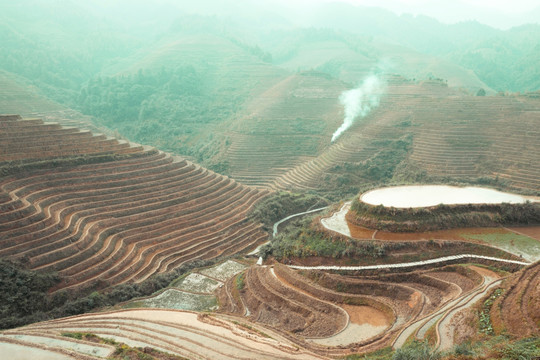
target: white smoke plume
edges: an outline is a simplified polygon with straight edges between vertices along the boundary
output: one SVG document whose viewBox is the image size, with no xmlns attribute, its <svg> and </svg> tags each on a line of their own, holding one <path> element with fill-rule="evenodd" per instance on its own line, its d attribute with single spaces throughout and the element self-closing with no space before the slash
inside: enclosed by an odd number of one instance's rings
<svg viewBox="0 0 540 360">
<path fill-rule="evenodd" d="M 355 120 L 355 119 L 365 117 L 371 110 L 379 105 L 380 97 L 384 89 L 383 82 L 377 75 L 369 75 L 360 86 L 354 89 L 343 92 L 339 99 L 345 110 L 345 116 L 342 124 L 334 133 L 331 140 L 333 142 L 345 131 L 351 127 Z"/>
</svg>

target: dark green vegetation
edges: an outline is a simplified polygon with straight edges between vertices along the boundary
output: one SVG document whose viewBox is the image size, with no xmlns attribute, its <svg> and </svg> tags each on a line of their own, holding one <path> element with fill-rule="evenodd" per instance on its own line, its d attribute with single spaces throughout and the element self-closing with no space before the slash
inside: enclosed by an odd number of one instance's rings
<svg viewBox="0 0 540 360">
<path fill-rule="evenodd" d="M 314 194 L 298 193 L 292 193 L 283 191 L 279 191 L 267 197 L 257 204 L 251 213 L 250 218 L 255 221 L 265 224 L 267 230 L 271 232 L 274 223 L 290 215 L 322 207 L 329 205 L 329 201 L 326 199 Z"/>
<path fill-rule="evenodd" d="M 181 67 L 173 71 L 163 68 L 158 72 L 148 71 L 114 77 L 99 77 L 91 80 L 82 88 L 78 101 L 83 112 L 94 116 L 102 120 L 103 124 L 111 128 L 120 130 L 123 135 L 142 143 L 148 143 L 153 142 L 161 148 L 181 152 L 186 149 L 175 149 L 175 139 L 180 140 L 182 135 L 193 132 L 193 123 L 199 123 L 209 121 L 212 117 L 205 112 L 198 111 L 207 104 L 201 104 L 209 94 L 203 94 L 201 77 L 193 67 Z M 170 134 L 165 138 L 173 143 L 158 143 L 166 132 Z M 174 123 L 175 118 L 184 119 L 181 127 Z M 218 99 L 212 98 L 210 102 L 215 104 Z M 207 112 L 211 112 L 211 108 L 206 108 Z"/>
<path fill-rule="evenodd" d="M 399 208 L 369 205 L 356 198 L 351 207 L 351 211 L 347 216 L 348 220 L 353 223 L 362 226 L 375 229 L 399 232 L 419 232 L 444 229 L 468 227 L 486 227 L 502 225 L 532 225 L 540 223 L 540 204 L 528 202 L 523 204 L 486 204 L 440 205 L 432 207 L 403 209 Z"/>
<path fill-rule="evenodd" d="M 504 290 L 505 289 L 497 288 L 491 294 L 484 302 L 481 311 L 478 315 L 479 319 L 480 332 L 490 335 L 494 335 L 493 326 L 491 322 L 490 315 L 490 311 L 493 304 L 496 299 L 503 294 Z"/>
<path fill-rule="evenodd" d="M 14 174 L 27 173 L 54 168 L 71 167 L 79 165 L 94 164 L 104 163 L 114 161 L 119 161 L 129 159 L 139 158 L 155 154 L 158 150 L 154 150 L 143 153 L 123 154 L 86 154 L 78 156 L 69 156 L 47 159 L 17 160 L 0 162 L 0 177 Z"/>
<path fill-rule="evenodd" d="M 365 160 L 357 163 L 349 162 L 340 163 L 331 167 L 325 177 L 320 191 L 328 194 L 332 197 L 338 199 L 352 196 L 364 189 L 368 188 L 377 187 L 377 185 L 399 182 L 422 181 L 430 181 L 425 171 L 414 168 L 406 162 L 412 149 L 412 142 L 413 138 L 411 134 L 406 132 L 403 136 L 394 138 L 390 137 L 383 140 L 375 139 L 370 141 L 369 147 L 377 149 L 374 153 Z M 395 133 L 399 135 L 401 131 Z"/>
<path fill-rule="evenodd" d="M 473 243 L 457 241 L 436 241 L 432 240 L 424 241 L 389 241 L 355 240 L 342 236 L 337 236 L 323 230 L 321 225 L 316 226 L 312 215 L 298 220 L 291 221 L 286 227 L 281 229 L 277 236 L 268 244 L 261 248 L 261 254 L 265 257 L 271 256 L 283 263 L 291 259 L 310 262 L 309 258 L 313 257 L 326 259 L 325 264 L 337 261 L 341 264 L 354 265 L 372 265 L 386 263 L 415 262 L 439 257 L 463 254 L 476 254 L 504 258 L 516 258 L 504 251 L 495 248 Z"/>
<path fill-rule="evenodd" d="M 0 260 L 0 304 L 1 308 L 0 315 L 2 322 L 0 328 L 12 327 L 41 320 L 42 311 L 48 311 L 54 309 L 62 301 L 62 297 L 67 297 L 67 294 L 52 296 L 47 296 L 47 290 L 60 281 L 59 277 L 55 274 L 51 273 L 42 273 L 26 270 L 20 264 L 6 260 Z M 26 318 L 25 322 L 18 322 L 22 318 Z"/>
<path fill-rule="evenodd" d="M 138 348 L 129 346 L 123 343 L 118 342 L 112 339 L 103 338 L 91 333 L 70 332 L 66 332 L 61 334 L 63 336 L 95 343 L 102 344 L 113 345 L 116 349 L 114 353 L 106 359 L 110 360 L 124 360 L 128 359 L 149 360 L 181 360 L 186 358 L 159 351 L 155 349 L 147 347 L 143 348 Z"/>
<path fill-rule="evenodd" d="M 469 342 L 455 347 L 453 351 L 447 352 L 441 352 L 433 349 L 430 345 L 425 342 L 414 341 L 407 344 L 402 348 L 394 351 L 390 348 L 379 350 L 372 353 L 361 355 L 351 355 L 346 357 L 347 360 L 474 360 L 532 360 L 537 359 L 540 354 L 540 338 L 529 338 L 517 340 L 507 336 L 497 336 L 472 344 Z"/>
<path fill-rule="evenodd" d="M 244 273 L 242 273 L 237 276 L 236 277 L 236 287 L 239 291 L 240 290 L 244 289 L 245 285 L 245 282 Z"/>
<path fill-rule="evenodd" d="M 216 260 L 204 261 L 194 261 L 182 266 L 168 273 L 156 275 L 140 283 L 132 284 L 121 284 L 102 291 L 98 291 L 81 293 L 76 291 L 69 291 L 61 290 L 49 294 L 49 289 L 63 280 L 53 273 L 45 273 L 27 270 L 22 264 L 6 260 L 0 260 L 0 302 L 1 306 L 0 319 L 0 329 L 4 329 L 16 327 L 31 323 L 67 316 L 81 314 L 100 308 L 111 306 L 138 297 L 150 295 L 167 286 L 174 280 L 194 268 L 212 265 Z"/>
<path fill-rule="evenodd" d="M 279 234 L 267 245 L 260 250 L 267 256 L 271 255 L 279 260 L 290 258 L 305 258 L 314 256 L 321 257 L 325 257 L 337 259 L 345 257 L 347 258 L 364 257 L 375 259 L 384 257 L 386 252 L 387 245 L 381 243 L 356 241 L 348 239 L 346 240 L 338 237 L 334 238 L 327 234 L 311 227 L 312 217 L 308 217 L 304 219 L 293 221 L 289 226 L 281 230 Z M 388 247 L 393 246 L 389 243 Z"/>
</svg>

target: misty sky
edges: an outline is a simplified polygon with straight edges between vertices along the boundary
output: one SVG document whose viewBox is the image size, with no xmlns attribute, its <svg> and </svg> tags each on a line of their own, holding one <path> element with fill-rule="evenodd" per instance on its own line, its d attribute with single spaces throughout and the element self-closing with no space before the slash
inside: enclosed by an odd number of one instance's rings
<svg viewBox="0 0 540 360">
<path fill-rule="evenodd" d="M 454 23 L 469 20 L 476 20 L 481 23 L 503 29 L 527 23 L 540 23 L 540 0 L 287 0 L 287 2 L 294 2 L 305 5 L 312 4 L 316 2 L 329 2 L 338 1 L 367 6 L 383 7 L 398 14 L 407 13 L 416 15 L 421 14 L 433 17 L 444 23 Z"/>
</svg>

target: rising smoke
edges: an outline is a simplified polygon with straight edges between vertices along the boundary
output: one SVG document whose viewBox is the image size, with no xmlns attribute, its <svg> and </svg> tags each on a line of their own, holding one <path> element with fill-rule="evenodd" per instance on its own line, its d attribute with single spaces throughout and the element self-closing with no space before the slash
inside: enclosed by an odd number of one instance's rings
<svg viewBox="0 0 540 360">
<path fill-rule="evenodd" d="M 333 143 L 345 131 L 351 127 L 355 120 L 355 119 L 365 117 L 371 110 L 379 105 L 379 100 L 384 88 L 382 79 L 375 75 L 371 75 L 366 78 L 360 86 L 352 90 L 344 91 L 341 95 L 339 100 L 344 107 L 345 115 L 343 123 L 334 133 L 331 140 Z"/>
</svg>

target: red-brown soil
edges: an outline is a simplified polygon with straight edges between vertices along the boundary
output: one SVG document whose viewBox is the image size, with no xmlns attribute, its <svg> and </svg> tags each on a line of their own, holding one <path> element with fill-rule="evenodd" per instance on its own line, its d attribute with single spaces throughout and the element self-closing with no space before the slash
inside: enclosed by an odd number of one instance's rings
<svg viewBox="0 0 540 360">
<path fill-rule="evenodd" d="M 540 241 L 540 226 L 530 226 L 528 227 L 508 227 L 508 231 L 509 230 L 516 233 L 525 235 L 538 240 Z"/>
<path fill-rule="evenodd" d="M 351 235 L 352 238 L 357 239 L 375 239 L 378 232 L 372 229 L 368 229 L 349 222 L 347 222 Z"/>
<path fill-rule="evenodd" d="M 503 294 L 494 301 L 490 314 L 494 329 L 497 333 L 506 332 L 518 337 L 523 337 L 540 336 L 540 261 L 512 275 L 501 286 L 504 290 Z"/>
<path fill-rule="evenodd" d="M 301 291 L 281 281 L 273 273 L 273 269 L 269 267 L 251 267 L 245 273 L 245 289 L 240 292 L 240 305 L 227 304 L 224 300 L 220 301 L 223 310 L 231 312 L 235 309 L 241 309 L 246 306 L 252 320 L 265 324 L 284 331 L 289 331 L 305 337 L 321 337 L 330 336 L 344 327 L 347 319 L 346 314 L 339 308 L 332 304 Z M 230 280 L 221 291 L 220 299 L 227 299 L 226 291 L 230 291 L 230 287 L 236 285 Z M 239 315 L 244 314 L 240 311 Z"/>
<path fill-rule="evenodd" d="M 344 275 L 314 270 L 293 270 L 280 264 L 275 264 L 273 268 L 256 266 L 249 269 L 244 276 L 245 282 L 242 290 L 236 289 L 237 281 L 229 281 L 218 293 L 221 311 L 248 316 L 250 320 L 293 333 L 288 335 L 290 339 L 319 353 L 334 356 L 341 356 L 350 351 L 367 351 L 390 345 L 394 339 L 406 325 L 434 313 L 450 301 L 477 288 L 483 283 L 483 275 L 495 273 L 484 268 L 455 265 L 446 266 L 436 270 L 426 270 L 385 275 Z M 378 327 L 387 326 L 387 330 L 367 340 L 345 346 L 334 347 L 305 342 L 304 337 L 330 337 L 343 326 L 341 320 L 337 323 L 332 308 L 325 304 L 335 304 L 347 312 L 349 321 L 355 324 L 367 324 Z M 317 331 L 310 324 L 326 324 Z M 302 305 L 309 307 L 305 310 Z"/>
<path fill-rule="evenodd" d="M 348 305 L 342 304 L 341 307 L 349 314 L 351 322 L 357 324 L 364 324 L 366 323 L 375 326 L 387 326 L 391 325 L 391 323 L 386 315 L 382 312 L 372 307 L 366 306 L 360 306 Z"/>
<path fill-rule="evenodd" d="M 93 334 L 135 347 L 151 348 L 191 359 L 261 359 L 265 360 L 278 359 L 291 359 L 305 360 L 322 358 L 301 348 L 273 331 L 248 322 L 240 318 L 211 316 L 182 311 L 150 309 L 128 310 L 89 314 L 33 324 L 22 328 L 6 331 L 7 335 L 37 336 L 54 337 L 76 344 L 85 342 L 66 337 L 61 338 L 61 333 L 71 333 L 76 332 Z M 88 360 L 96 358 L 87 355 L 71 352 L 72 358 Z M 23 346 L 35 346 L 31 339 L 23 339 Z M 0 344 L 5 342 L 5 338 L 1 337 Z M 48 350 L 57 350 L 52 345 Z"/>
<path fill-rule="evenodd" d="M 460 228 L 456 229 L 434 231 L 419 233 L 396 233 L 380 231 L 376 232 L 375 238 L 379 240 L 395 240 L 399 241 L 410 240 L 428 240 L 432 239 L 437 240 L 450 240 L 473 241 L 465 235 L 494 234 L 512 233 L 510 230 L 502 228 Z M 532 232 L 536 231 L 540 232 L 540 226 L 527 228 Z"/>
<path fill-rule="evenodd" d="M 109 150 L 113 156 L 104 161 L 72 163 L 16 173 L 0 179 L 0 256 L 26 259 L 31 269 L 57 272 L 63 279 L 56 289 L 94 286 L 103 287 L 130 281 L 141 281 L 156 273 L 165 272 L 186 262 L 197 259 L 208 259 L 249 250 L 268 238 L 261 225 L 246 220 L 247 213 L 267 192 L 244 186 L 187 161 L 153 149 L 123 143 L 116 147 L 114 139 L 106 140 L 108 145 L 102 145 L 101 140 L 85 143 L 67 137 L 60 126 L 43 124 L 40 120 L 21 120 L 17 118 L 0 118 L 0 138 L 5 131 L 13 139 L 36 136 L 35 145 L 10 152 L 9 160 L 17 156 L 23 159 L 57 161 L 68 154 L 83 154 L 85 159 Z M 61 146 L 71 151 L 39 144 L 50 135 L 62 139 Z M 114 154 L 127 154 L 131 155 L 115 159 Z M 0 164 L 7 159 L 1 156 Z"/>
</svg>

